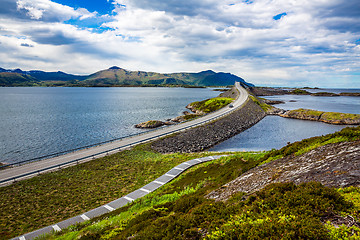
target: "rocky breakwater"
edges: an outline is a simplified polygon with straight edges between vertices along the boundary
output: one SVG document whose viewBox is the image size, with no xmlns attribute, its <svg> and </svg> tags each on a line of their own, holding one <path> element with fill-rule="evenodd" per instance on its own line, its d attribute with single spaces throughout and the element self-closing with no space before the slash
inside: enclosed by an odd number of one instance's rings
<svg viewBox="0 0 360 240">
<path fill-rule="evenodd" d="M 265 112 L 260 106 L 250 99 L 249 99 L 243 107 L 235 111 L 229 115 L 215 121 L 202 126 L 190 129 L 172 136 L 161 139 L 156 141 L 152 144 L 152 148 L 157 151 L 163 153 L 186 152 L 197 152 L 202 151 L 211 147 L 247 129 L 255 124 L 267 115 Z"/>
<path fill-rule="evenodd" d="M 360 114 L 350 114 L 346 113 L 330 112 L 326 112 L 308 109 L 299 109 L 295 110 L 286 111 L 282 110 L 279 110 L 277 114 L 278 115 L 282 117 L 299 119 L 303 120 L 307 120 L 318 121 L 327 123 L 331 124 L 344 125 L 359 125 L 360 123 Z"/>
</svg>

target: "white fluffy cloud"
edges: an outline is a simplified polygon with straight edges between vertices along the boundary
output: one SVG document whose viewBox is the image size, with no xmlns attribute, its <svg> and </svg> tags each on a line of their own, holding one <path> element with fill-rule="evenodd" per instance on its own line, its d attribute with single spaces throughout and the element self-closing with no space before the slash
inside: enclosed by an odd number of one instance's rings
<svg viewBox="0 0 360 240">
<path fill-rule="evenodd" d="M 85 9 L 76 9 L 46 0 L 16 0 L 16 11 L 0 12 L 0 31 L 1 67 L 22 67 L 26 69 L 62 70 L 74 73 L 90 73 L 114 65 L 134 70 L 160 71 L 161 72 L 214 70 L 234 73 L 253 83 L 263 85 L 298 85 L 329 86 L 360 87 L 360 49 L 359 45 L 360 21 L 360 7 L 356 0 L 349 1 L 341 0 L 301 1 L 275 0 L 234 1 L 196 0 L 172 1 L 152 0 L 115 0 L 113 16 L 99 16 L 96 12 L 91 13 Z M 100 18 L 108 21 L 99 21 L 94 26 L 93 22 Z M 10 0 L 0 0 L 10 4 Z M 78 22 L 67 22 L 74 19 Z M 276 15 L 283 16 L 277 19 Z"/>
</svg>

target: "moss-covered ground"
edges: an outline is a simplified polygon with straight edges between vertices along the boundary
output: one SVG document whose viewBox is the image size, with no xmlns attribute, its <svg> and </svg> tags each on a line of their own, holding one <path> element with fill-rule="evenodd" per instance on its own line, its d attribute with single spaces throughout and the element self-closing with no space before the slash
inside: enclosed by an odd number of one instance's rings
<svg viewBox="0 0 360 240">
<path fill-rule="evenodd" d="M 225 202 L 216 202 L 205 197 L 210 192 L 216 189 L 250 169 L 274 157 L 294 155 L 310 151 L 312 146 L 323 145 L 333 142 L 358 140 L 360 136 L 360 128 L 346 128 L 337 133 L 315 138 L 307 139 L 270 152 L 250 153 L 240 153 L 211 162 L 205 163 L 192 168 L 175 180 L 154 192 L 132 203 L 109 214 L 75 226 L 58 233 L 44 237 L 46 239 L 359 239 L 360 231 L 357 224 L 335 226 L 331 217 L 336 215 L 339 219 L 352 218 L 355 223 L 360 220 L 360 190 L 356 187 L 341 189 L 328 188 L 314 182 L 303 184 L 297 186 L 292 183 L 284 183 L 272 184 L 253 194 L 245 197 L 243 193 L 238 193 Z"/>
</svg>

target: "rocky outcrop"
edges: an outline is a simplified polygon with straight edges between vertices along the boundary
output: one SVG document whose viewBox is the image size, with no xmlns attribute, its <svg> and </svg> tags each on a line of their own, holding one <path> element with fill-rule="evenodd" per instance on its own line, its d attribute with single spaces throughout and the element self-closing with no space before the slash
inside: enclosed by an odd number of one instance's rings
<svg viewBox="0 0 360 240">
<path fill-rule="evenodd" d="M 164 122 L 156 120 L 151 120 L 146 122 L 145 122 L 135 125 L 136 128 L 155 128 L 165 125 L 171 125 L 175 124 L 168 121 Z"/>
<path fill-rule="evenodd" d="M 270 105 L 279 104 L 285 104 L 285 102 L 284 101 L 276 100 L 271 100 L 262 98 L 261 100 L 265 103 Z"/>
<path fill-rule="evenodd" d="M 354 142 L 348 142 L 329 144 L 315 149 L 300 156 L 291 156 L 273 161 L 259 166 L 248 171 L 236 179 L 228 183 L 217 190 L 210 193 L 207 197 L 216 200 L 226 200 L 232 195 L 238 192 L 252 193 L 261 189 L 270 183 L 283 182 L 293 182 L 296 184 L 313 181 L 319 182 L 329 187 L 335 187 L 360 186 L 360 141 Z"/>
<path fill-rule="evenodd" d="M 194 106 L 193 105 L 192 103 L 189 104 L 185 107 L 190 110 L 197 115 L 203 115 L 206 113 L 198 109 Z"/>
<path fill-rule="evenodd" d="M 360 93 L 354 93 L 348 92 L 347 92 L 340 93 L 340 96 L 355 96 L 360 97 Z"/>
<path fill-rule="evenodd" d="M 339 94 L 327 92 L 319 92 L 315 93 L 312 93 L 311 96 L 322 96 L 331 97 L 340 96 Z"/>
<path fill-rule="evenodd" d="M 173 136 L 164 138 L 156 141 L 152 144 L 152 148 L 157 151 L 163 153 L 186 152 L 197 152 L 205 150 L 243 131 L 252 126 L 262 119 L 266 114 L 259 106 L 249 99 L 246 105 L 227 116 L 226 116 L 216 121 L 195 128 L 189 129 Z"/>
<path fill-rule="evenodd" d="M 340 125 L 359 125 L 360 123 L 360 114 L 339 113 L 335 112 L 326 112 L 308 109 L 299 109 L 295 110 L 286 111 L 282 110 L 282 111 L 279 110 L 272 115 L 278 115 L 282 117 L 298 119 L 304 120 L 308 120 L 324 122 L 326 123 Z"/>
<path fill-rule="evenodd" d="M 280 95 L 284 95 L 289 93 L 289 91 L 287 90 L 282 89 L 278 88 L 264 87 L 252 87 L 254 88 L 250 88 L 250 90 L 254 95 L 259 96 L 267 96 Z"/>
</svg>

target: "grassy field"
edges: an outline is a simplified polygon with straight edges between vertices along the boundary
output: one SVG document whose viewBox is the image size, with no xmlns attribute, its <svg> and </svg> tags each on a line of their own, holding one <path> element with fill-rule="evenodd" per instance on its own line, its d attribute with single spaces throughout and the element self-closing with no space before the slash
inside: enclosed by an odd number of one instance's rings
<svg viewBox="0 0 360 240">
<path fill-rule="evenodd" d="M 313 182 L 296 186 L 292 183 L 284 183 L 272 184 L 244 199 L 244 193 L 238 193 L 234 195 L 226 202 L 216 202 L 205 197 L 209 192 L 222 186 L 250 169 L 271 159 L 308 152 L 314 147 L 336 142 L 360 140 L 360 127 L 345 129 L 337 133 L 305 140 L 291 144 L 281 149 L 270 152 L 250 153 L 239 153 L 194 167 L 169 184 L 146 196 L 126 206 L 108 214 L 81 224 L 69 228 L 59 233 L 48 235 L 43 239 L 130 239 L 185 239 L 332 239 L 360 239 L 360 227 L 342 225 L 338 228 L 333 226 L 330 221 L 334 216 L 340 219 L 345 219 L 350 214 L 356 221 L 360 221 L 360 190 L 356 186 L 343 189 L 332 189 Z"/>
<path fill-rule="evenodd" d="M 125 195 L 150 182 L 182 162 L 198 157 L 210 155 L 209 153 L 191 154 L 170 154 L 164 155 L 151 151 L 148 145 L 142 145 L 130 150 L 128 150 L 109 156 L 51 173 L 45 174 L 4 187 L 0 188 L 0 193 L 1 199 L 0 206 L 1 210 L 0 215 L 0 239 L 6 239 L 17 236 L 60 221 L 87 211 Z"/>
<path fill-rule="evenodd" d="M 197 110 L 199 110 L 205 113 L 209 113 L 217 110 L 231 103 L 234 99 L 230 98 L 216 97 L 217 98 L 213 98 L 197 102 L 194 102 L 190 104 Z"/>
</svg>

